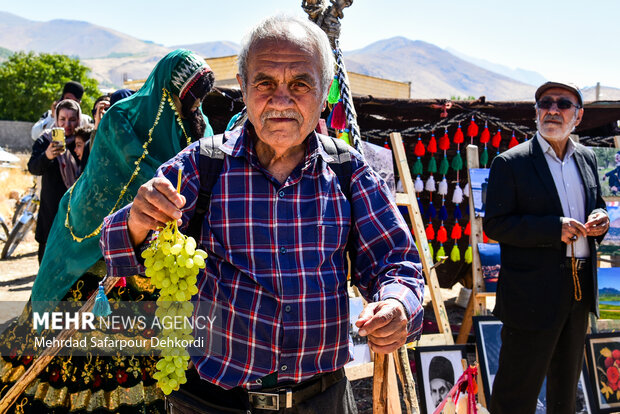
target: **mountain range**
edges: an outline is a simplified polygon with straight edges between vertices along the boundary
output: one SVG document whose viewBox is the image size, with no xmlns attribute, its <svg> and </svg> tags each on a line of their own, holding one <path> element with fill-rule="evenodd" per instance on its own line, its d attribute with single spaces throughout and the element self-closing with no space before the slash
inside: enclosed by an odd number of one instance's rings
<svg viewBox="0 0 620 414">
<path fill-rule="evenodd" d="M 477 58 L 467 56 L 452 50 L 445 50 L 426 42 L 399 37 L 395 37 L 373 43 L 361 49 L 345 52 L 343 57 L 348 71 L 411 83 L 411 99 L 440 98 L 452 99 L 485 96 L 487 100 L 531 100 L 535 89 L 544 79 L 541 74 L 523 69 L 513 69 Z M 158 60 L 170 51 L 179 47 L 187 48 L 206 58 L 235 55 L 241 46 L 233 42 L 223 41 L 167 46 L 139 39 L 111 29 L 86 22 L 70 20 L 33 21 L 5 12 L 0 12 L 0 61 L 6 58 L 8 52 L 21 50 L 50 53 L 59 53 L 79 57 L 85 65 L 91 68 L 92 76 L 98 80 L 103 88 L 113 89 L 121 87 L 124 80 L 146 78 Z M 605 99 L 620 99 L 620 89 L 602 87 L 601 94 Z M 594 92 L 587 90 L 585 100 L 590 100 L 588 94 L 594 99 Z"/>
</svg>

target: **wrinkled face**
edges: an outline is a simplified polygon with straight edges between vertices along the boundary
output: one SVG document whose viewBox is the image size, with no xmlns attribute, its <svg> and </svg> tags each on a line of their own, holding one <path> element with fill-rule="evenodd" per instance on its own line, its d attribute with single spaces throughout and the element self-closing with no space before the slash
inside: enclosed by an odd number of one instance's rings
<svg viewBox="0 0 620 414">
<path fill-rule="evenodd" d="M 83 141 L 82 137 L 76 136 L 75 143 L 75 148 L 74 150 L 79 159 L 81 161 L 84 151 L 85 142 Z"/>
<path fill-rule="evenodd" d="M 435 378 L 430 381 L 430 386 L 431 396 L 435 407 L 437 407 L 445 398 L 449 392 L 452 387 L 448 382 L 444 380 L 439 378 Z"/>
<path fill-rule="evenodd" d="M 69 137 L 73 135 L 75 128 L 77 128 L 79 124 L 79 120 L 77 112 L 71 109 L 64 108 L 59 111 L 58 115 L 58 119 L 56 121 L 58 127 L 64 128 L 65 132 L 65 136 Z"/>
<path fill-rule="evenodd" d="M 583 114 L 583 109 L 576 108 L 578 101 L 577 97 L 571 92 L 561 88 L 551 88 L 544 92 L 539 99 L 539 102 L 546 100 L 550 100 L 556 102 L 548 109 L 536 108 L 536 119 L 539 133 L 549 141 L 561 141 L 567 138 L 573 130 L 581 121 Z M 559 109 L 557 103 L 561 99 L 569 100 L 574 105 L 566 109 Z"/>
<path fill-rule="evenodd" d="M 254 128 L 259 139 L 269 146 L 283 150 L 301 144 L 315 128 L 325 104 L 322 100 L 321 79 L 321 64 L 313 50 L 305 49 L 288 41 L 262 40 L 253 45 L 247 60 L 247 82 L 244 86 L 241 77 L 237 75 L 247 109 L 248 117 Z"/>
</svg>

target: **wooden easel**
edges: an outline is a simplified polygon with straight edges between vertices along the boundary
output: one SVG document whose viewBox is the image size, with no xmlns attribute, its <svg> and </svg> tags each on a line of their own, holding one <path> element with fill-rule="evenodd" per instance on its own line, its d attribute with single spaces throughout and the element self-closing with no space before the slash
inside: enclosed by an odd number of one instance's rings
<svg viewBox="0 0 620 414">
<path fill-rule="evenodd" d="M 415 344 L 416 346 L 439 345 L 450 345 L 454 344 L 451 330 L 433 262 L 425 232 L 422 218 L 416 198 L 414 186 L 400 133 L 390 133 L 393 152 L 404 191 L 404 193 L 396 193 L 396 205 L 407 207 L 412 226 L 412 231 L 418 247 L 425 277 L 431 296 L 433 308 L 437 321 L 440 333 L 423 335 Z M 408 413 L 419 411 L 410 371 L 408 375 L 400 371 L 409 369 L 407 353 L 405 347 L 391 355 L 375 355 L 374 366 L 373 401 L 373 413 L 378 414 L 392 414 L 401 412 L 396 376 L 397 371 L 403 385 L 403 389 L 408 398 L 405 399 Z"/>
</svg>

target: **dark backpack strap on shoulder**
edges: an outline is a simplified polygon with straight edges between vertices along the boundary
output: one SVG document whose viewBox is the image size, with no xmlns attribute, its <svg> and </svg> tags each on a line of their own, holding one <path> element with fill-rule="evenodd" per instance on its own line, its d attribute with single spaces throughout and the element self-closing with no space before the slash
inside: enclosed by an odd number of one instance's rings
<svg viewBox="0 0 620 414">
<path fill-rule="evenodd" d="M 351 204 L 351 190 L 350 188 L 352 172 L 351 154 L 347 143 L 340 139 L 318 134 L 325 151 L 334 158 L 334 161 L 327 163 L 336 175 L 341 186 L 341 188 L 347 199 Z"/>
<path fill-rule="evenodd" d="M 194 214 L 191 218 L 188 225 L 187 234 L 193 237 L 198 241 L 200 237 L 204 219 L 209 208 L 212 190 L 219 178 L 223 167 L 225 155 L 219 148 L 223 142 L 223 134 L 220 134 L 210 137 L 201 138 L 199 142 L 200 149 L 199 160 L 200 187 L 196 203 Z"/>
</svg>

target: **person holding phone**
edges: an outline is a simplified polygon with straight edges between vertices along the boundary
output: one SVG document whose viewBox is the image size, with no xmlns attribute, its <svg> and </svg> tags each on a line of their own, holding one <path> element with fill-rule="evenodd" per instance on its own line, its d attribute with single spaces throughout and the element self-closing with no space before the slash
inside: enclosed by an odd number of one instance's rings
<svg viewBox="0 0 620 414">
<path fill-rule="evenodd" d="M 40 263 L 43 256 L 48 235 L 59 205 L 60 200 L 65 192 L 75 181 L 79 173 L 79 157 L 75 154 L 74 131 L 80 125 L 81 110 L 79 104 L 73 100 L 67 99 L 59 102 L 56 106 L 55 120 L 54 127 L 40 135 L 33 145 L 31 156 L 27 166 L 30 174 L 42 176 L 41 201 L 35 234 L 35 238 L 39 244 L 38 258 Z"/>
</svg>

